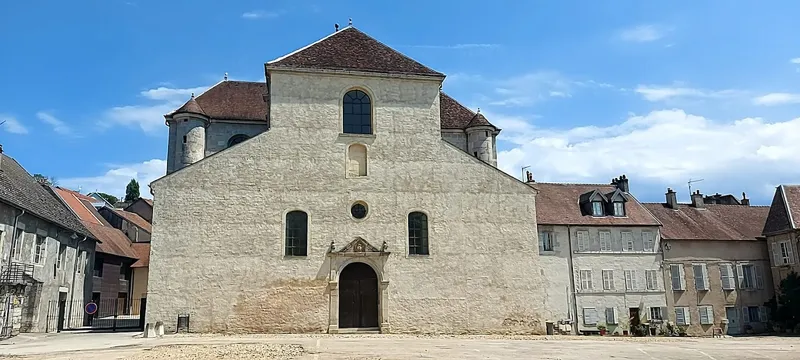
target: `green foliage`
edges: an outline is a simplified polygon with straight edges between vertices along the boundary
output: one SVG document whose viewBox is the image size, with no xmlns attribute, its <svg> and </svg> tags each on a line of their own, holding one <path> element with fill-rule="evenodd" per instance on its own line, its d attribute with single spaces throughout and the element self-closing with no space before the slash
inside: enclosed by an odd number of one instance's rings
<svg viewBox="0 0 800 360">
<path fill-rule="evenodd" d="M 120 200 L 118 198 L 112 195 L 106 193 L 96 192 L 94 193 L 96 194 L 112 205 L 117 203 Z"/>
<path fill-rule="evenodd" d="M 42 174 L 38 173 L 37 174 L 33 174 L 33 178 L 38 182 L 43 185 L 50 186 L 54 186 L 56 185 L 56 181 L 54 177 L 48 177 Z"/>
<path fill-rule="evenodd" d="M 800 275 L 793 271 L 781 281 L 776 295 L 777 299 L 774 298 L 764 304 L 771 310 L 773 319 L 785 329 L 793 329 L 800 324 Z"/>
<path fill-rule="evenodd" d="M 124 201 L 126 202 L 130 202 L 135 200 L 139 198 L 140 196 L 140 191 L 138 182 L 134 179 L 131 179 L 131 180 L 126 187 L 126 193 Z"/>
</svg>

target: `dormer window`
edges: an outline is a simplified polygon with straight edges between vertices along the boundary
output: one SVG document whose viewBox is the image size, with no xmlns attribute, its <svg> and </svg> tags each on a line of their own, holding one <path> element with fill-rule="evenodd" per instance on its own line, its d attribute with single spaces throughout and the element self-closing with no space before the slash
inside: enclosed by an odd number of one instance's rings
<svg viewBox="0 0 800 360">
<path fill-rule="evenodd" d="M 592 204 L 592 215 L 595 216 L 604 216 L 603 207 L 603 203 L 600 201 L 593 201 Z"/>
<path fill-rule="evenodd" d="M 625 216 L 625 210 L 624 203 L 620 201 L 615 201 L 617 202 L 613 202 L 613 215 L 617 217 L 621 217 Z"/>
</svg>

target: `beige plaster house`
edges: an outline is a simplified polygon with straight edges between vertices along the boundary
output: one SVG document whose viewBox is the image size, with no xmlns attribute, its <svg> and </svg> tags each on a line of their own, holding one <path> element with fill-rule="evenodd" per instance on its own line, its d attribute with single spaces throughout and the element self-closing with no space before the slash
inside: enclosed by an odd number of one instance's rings
<svg viewBox="0 0 800 360">
<path fill-rule="evenodd" d="M 573 184 L 528 182 L 539 191 L 537 198 L 537 219 L 539 235 L 540 262 L 553 272 L 546 306 L 559 309 L 561 318 L 572 320 L 575 330 L 580 333 L 597 332 L 600 325 L 606 325 L 609 333 L 624 334 L 633 326 L 661 321 L 665 311 L 664 283 L 660 273 L 661 255 L 659 245 L 659 223 L 629 191 L 629 179 L 624 175 L 608 184 Z"/>
<path fill-rule="evenodd" d="M 800 274 L 800 260 L 798 256 L 800 232 L 796 222 L 800 214 L 800 185 L 782 185 L 777 187 L 762 233 L 766 238 L 768 250 L 770 251 L 773 284 L 778 288 L 780 281 L 793 271 Z"/>
<path fill-rule="evenodd" d="M 548 306 L 546 289 L 553 273 L 540 263 L 537 249 L 536 190 L 496 169 L 495 128 L 482 114 L 473 112 L 440 91 L 444 75 L 414 61 L 350 26 L 299 50 L 265 64 L 266 83 L 222 82 L 165 117 L 169 126 L 168 175 L 150 184 L 155 202 L 148 293 L 148 322 L 162 321 L 174 331 L 179 314 L 189 314 L 191 332 L 336 332 L 360 330 L 400 333 L 543 333 L 547 322 L 562 316 Z"/>
<path fill-rule="evenodd" d="M 766 242 L 760 235 L 769 208 L 762 206 L 750 206 L 748 199 L 731 204 L 705 204 L 703 195 L 697 192 L 692 195 L 692 204 L 678 204 L 675 192 L 668 188 L 665 203 L 649 203 L 645 205 L 663 225 L 661 234 L 664 260 L 663 273 L 667 287 L 667 301 L 669 320 L 680 326 L 685 326 L 690 336 L 712 336 L 715 328 L 731 334 L 742 334 L 746 332 L 760 332 L 765 330 L 768 316 L 765 304 L 774 294 L 769 269 L 769 255 Z"/>
</svg>

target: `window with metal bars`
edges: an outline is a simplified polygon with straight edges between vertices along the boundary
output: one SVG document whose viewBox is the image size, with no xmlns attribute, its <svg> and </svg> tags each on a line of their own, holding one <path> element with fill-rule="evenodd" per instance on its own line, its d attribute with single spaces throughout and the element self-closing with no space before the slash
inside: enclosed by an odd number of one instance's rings
<svg viewBox="0 0 800 360">
<path fill-rule="evenodd" d="M 429 255 L 428 242 L 428 226 L 427 215 L 421 212 L 411 212 L 408 217 L 409 254 L 414 255 Z"/>
<path fill-rule="evenodd" d="M 302 211 L 292 211 L 286 214 L 286 233 L 285 256 L 307 256 L 308 216 L 306 213 Z"/>
<path fill-rule="evenodd" d="M 351 90 L 346 93 L 343 100 L 343 132 L 353 134 L 372 134 L 371 124 L 372 122 L 370 97 L 364 92 L 360 90 Z"/>
</svg>

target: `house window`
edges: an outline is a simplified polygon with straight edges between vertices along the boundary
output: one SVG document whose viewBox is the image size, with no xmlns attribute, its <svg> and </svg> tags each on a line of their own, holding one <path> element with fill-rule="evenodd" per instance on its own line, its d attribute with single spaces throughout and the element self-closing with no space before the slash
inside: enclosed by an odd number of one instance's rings
<svg viewBox="0 0 800 360">
<path fill-rule="evenodd" d="M 44 264 L 46 260 L 46 236 L 38 235 L 37 233 L 36 238 L 36 243 L 34 251 L 34 264 Z"/>
<path fill-rule="evenodd" d="M 583 290 L 592 290 L 593 288 L 592 277 L 592 271 L 590 270 L 580 270 L 580 274 L 581 288 Z"/>
<path fill-rule="evenodd" d="M 366 204 L 361 202 L 355 202 L 351 207 L 351 215 L 356 219 L 363 219 L 367 216 L 368 210 Z"/>
<path fill-rule="evenodd" d="M 249 136 L 242 134 L 238 134 L 233 136 L 228 140 L 227 147 L 230 147 L 245 141 L 245 140 L 249 139 Z"/>
<path fill-rule="evenodd" d="M 599 232 L 600 242 L 600 251 L 604 251 L 608 252 L 612 251 L 611 234 L 610 232 L 606 231 L 601 231 Z"/>
<path fill-rule="evenodd" d="M 302 211 L 292 211 L 286 214 L 285 256 L 307 256 L 308 216 L 306 213 Z"/>
<path fill-rule="evenodd" d="M 96 257 L 94 262 L 93 269 L 93 276 L 96 277 L 102 277 L 103 275 L 103 259 L 101 258 Z"/>
<path fill-rule="evenodd" d="M 739 287 L 742 289 L 752 290 L 757 289 L 763 289 L 763 275 L 761 270 L 761 266 L 757 265 L 749 264 L 738 264 L 737 268 L 739 275 Z"/>
<path fill-rule="evenodd" d="M 359 144 L 353 144 L 348 147 L 348 153 L 347 176 L 352 177 L 367 176 L 367 151 L 366 146 Z"/>
<path fill-rule="evenodd" d="M 65 259 L 67 247 L 66 244 L 60 244 L 59 249 L 57 260 L 57 268 L 60 269 L 65 265 Z"/>
<path fill-rule="evenodd" d="M 654 233 L 652 232 L 642 232 L 644 251 L 654 251 Z"/>
<path fill-rule="evenodd" d="M 735 286 L 733 268 L 732 264 L 728 263 L 719 264 L 721 283 L 722 289 L 727 290 L 734 290 Z"/>
<path fill-rule="evenodd" d="M 346 93 L 343 100 L 343 132 L 353 134 L 372 134 L 371 123 L 371 104 L 369 96 L 364 92 L 360 90 L 351 90 Z"/>
<path fill-rule="evenodd" d="M 589 245 L 589 235 L 588 231 L 577 231 L 576 233 L 578 249 L 581 252 L 590 250 Z"/>
<path fill-rule="evenodd" d="M 598 201 L 594 201 L 593 203 L 592 201 L 592 215 L 595 216 L 602 216 L 604 215 L 602 202 Z"/>
<path fill-rule="evenodd" d="M 714 323 L 713 308 L 712 306 L 699 306 L 698 309 L 700 317 L 700 324 L 705 325 L 710 325 Z"/>
<path fill-rule="evenodd" d="M 675 307 L 676 323 L 676 324 L 681 325 L 689 325 L 690 323 L 690 315 L 688 307 Z"/>
<path fill-rule="evenodd" d="M 624 251 L 628 251 L 631 252 L 635 250 L 633 234 L 629 231 L 625 231 L 621 233 L 622 240 L 624 248 Z"/>
<path fill-rule="evenodd" d="M 614 216 L 621 217 L 625 216 L 624 202 L 623 202 L 618 201 L 613 203 L 613 208 Z"/>
<path fill-rule="evenodd" d="M 692 264 L 696 290 L 708 290 L 707 272 L 707 268 L 706 264 Z"/>
<path fill-rule="evenodd" d="M 625 283 L 627 292 L 628 291 L 637 291 L 638 289 L 637 278 L 637 274 L 635 270 L 624 270 Z"/>
<path fill-rule="evenodd" d="M 606 323 L 611 325 L 618 324 L 617 308 L 606 308 Z"/>
<path fill-rule="evenodd" d="M 650 307 L 649 312 L 650 310 L 650 319 L 653 320 L 663 320 L 662 308 L 660 307 Z"/>
<path fill-rule="evenodd" d="M 21 256 L 24 245 L 24 233 L 22 229 L 17 229 L 16 232 L 15 239 L 16 239 L 13 243 L 12 251 L 13 259 L 14 260 L 20 261 L 22 256 Z"/>
<path fill-rule="evenodd" d="M 671 264 L 670 267 L 672 290 L 676 291 L 680 291 L 685 290 L 685 283 L 683 267 L 681 264 Z"/>
<path fill-rule="evenodd" d="M 413 212 L 408 215 L 408 230 L 409 254 L 414 255 L 429 255 L 428 242 L 428 222 L 427 215 L 421 212 Z"/>
<path fill-rule="evenodd" d="M 586 325 L 596 325 L 598 320 L 598 318 L 596 308 L 590 307 L 585 307 L 584 309 L 583 307 L 584 323 Z"/>
<path fill-rule="evenodd" d="M 602 270 L 603 289 L 606 290 L 614 290 L 614 285 L 613 270 Z"/>
<path fill-rule="evenodd" d="M 775 257 L 776 263 L 781 265 L 792 264 L 794 263 L 794 258 L 792 246 L 790 241 L 781 241 L 783 242 L 777 243 L 777 248 L 775 248 L 776 245 L 773 245 L 773 252 L 775 253 Z"/>
<path fill-rule="evenodd" d="M 750 322 L 760 322 L 761 320 L 761 311 L 759 306 L 750 306 L 744 308 L 748 311 L 746 311 L 745 315 L 749 321 Z"/>
<path fill-rule="evenodd" d="M 554 235 L 551 231 L 543 231 L 539 233 L 539 239 L 540 251 L 554 251 L 554 243 L 553 239 Z"/>
<path fill-rule="evenodd" d="M 646 280 L 646 289 L 649 290 L 657 290 L 659 289 L 658 282 L 658 270 L 645 270 Z"/>
</svg>

